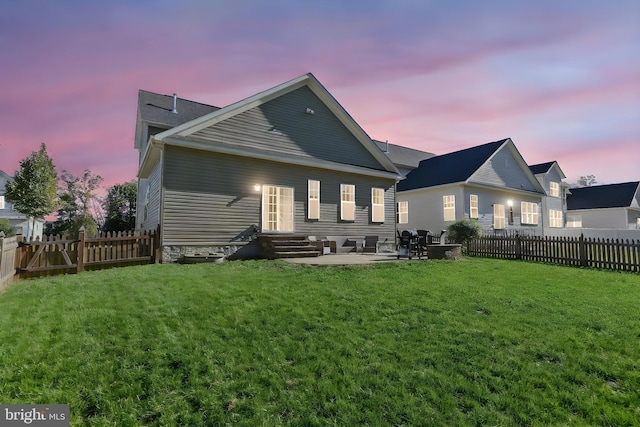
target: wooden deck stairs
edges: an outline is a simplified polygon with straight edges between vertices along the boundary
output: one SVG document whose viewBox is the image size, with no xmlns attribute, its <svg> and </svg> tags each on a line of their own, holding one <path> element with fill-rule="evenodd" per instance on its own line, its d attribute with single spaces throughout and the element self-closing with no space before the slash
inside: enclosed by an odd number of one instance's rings
<svg viewBox="0 0 640 427">
<path fill-rule="evenodd" d="M 321 255 L 321 250 L 318 246 L 311 243 L 306 236 L 290 235 L 271 235 L 263 234 L 258 237 L 258 242 L 260 250 L 260 257 L 269 259 L 288 258 L 315 257 Z"/>
</svg>

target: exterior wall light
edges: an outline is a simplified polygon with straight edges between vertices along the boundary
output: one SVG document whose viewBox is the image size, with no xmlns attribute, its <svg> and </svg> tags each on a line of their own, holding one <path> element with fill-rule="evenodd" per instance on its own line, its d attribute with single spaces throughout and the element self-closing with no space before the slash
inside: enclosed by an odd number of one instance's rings
<svg viewBox="0 0 640 427">
<path fill-rule="evenodd" d="M 254 185 L 254 189 L 256 192 L 260 192 L 261 190 L 261 186 L 260 184 L 256 184 Z"/>
</svg>

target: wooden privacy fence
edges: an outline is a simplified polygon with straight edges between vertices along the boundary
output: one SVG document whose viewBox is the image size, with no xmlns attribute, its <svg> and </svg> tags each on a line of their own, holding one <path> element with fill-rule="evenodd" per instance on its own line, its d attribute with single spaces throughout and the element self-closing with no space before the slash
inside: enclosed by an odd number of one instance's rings
<svg viewBox="0 0 640 427">
<path fill-rule="evenodd" d="M 15 274 L 15 260 L 16 250 L 18 246 L 16 237 L 4 237 L 4 233 L 0 232 L 0 290 L 1 290 L 12 281 Z"/>
<path fill-rule="evenodd" d="M 467 244 L 467 254 L 473 256 L 489 257 L 507 259 L 515 259 L 584 267 L 590 267 L 623 271 L 640 272 L 640 241 L 616 239 L 598 239 L 594 238 L 546 237 L 533 236 L 525 237 L 517 235 L 513 237 L 503 237 L 489 236 L 471 240 Z"/>
<path fill-rule="evenodd" d="M 30 278 L 69 273 L 73 273 L 96 269 L 145 263 L 159 262 L 159 231 L 138 233 L 132 232 L 106 233 L 94 238 L 86 238 L 85 233 L 81 229 L 78 239 L 71 239 L 66 236 L 47 236 L 41 241 L 37 240 L 23 241 L 18 235 L 18 247 L 16 251 L 15 272 L 22 278 Z"/>
</svg>

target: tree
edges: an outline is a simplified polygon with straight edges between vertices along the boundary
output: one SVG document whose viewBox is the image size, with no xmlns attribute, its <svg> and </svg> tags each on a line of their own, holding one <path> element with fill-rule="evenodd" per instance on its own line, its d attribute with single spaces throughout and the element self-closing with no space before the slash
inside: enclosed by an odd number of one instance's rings
<svg viewBox="0 0 640 427">
<path fill-rule="evenodd" d="M 137 189 L 137 185 L 135 181 L 130 181 L 122 184 L 116 184 L 109 188 L 107 195 L 103 203 L 106 219 L 103 228 L 104 231 L 125 231 L 135 229 Z"/>
<path fill-rule="evenodd" d="M 459 220 L 448 226 L 447 231 L 449 240 L 459 244 L 463 244 L 470 240 L 481 236 L 481 229 L 477 220 L 466 218 Z"/>
<path fill-rule="evenodd" d="M 57 173 L 52 160 L 46 152 L 46 145 L 42 143 L 38 152 L 32 152 L 30 156 L 20 162 L 21 169 L 15 173 L 14 181 L 6 184 L 5 191 L 5 196 L 18 212 L 22 213 L 32 220 L 33 225 L 31 231 L 35 226 L 35 219 L 44 217 L 54 211 L 56 203 Z"/>
<path fill-rule="evenodd" d="M 597 182 L 595 176 L 596 175 L 591 174 L 586 176 L 581 176 L 577 184 L 578 187 L 590 187 L 598 183 Z"/>
<path fill-rule="evenodd" d="M 68 234 L 72 236 L 76 236 L 83 225 L 88 236 L 97 234 L 97 225 L 94 216 L 98 214 L 92 208 L 92 202 L 96 197 L 95 192 L 103 178 L 98 175 L 94 175 L 90 170 L 86 169 L 81 177 L 77 177 L 64 169 L 61 178 L 63 183 L 60 188 L 58 196 L 59 206 L 57 213 L 57 219 L 53 226 L 52 232 L 55 234 Z"/>
<path fill-rule="evenodd" d="M 14 227 L 11 226 L 8 219 L 0 219 L 0 232 L 4 233 L 5 237 L 10 237 L 14 235 L 15 235 L 15 231 Z"/>
</svg>

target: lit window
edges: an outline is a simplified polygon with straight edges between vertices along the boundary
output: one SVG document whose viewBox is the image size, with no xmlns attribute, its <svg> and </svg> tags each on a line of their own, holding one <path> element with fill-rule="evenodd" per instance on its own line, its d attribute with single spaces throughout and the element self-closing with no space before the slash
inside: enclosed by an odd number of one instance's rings
<svg viewBox="0 0 640 427">
<path fill-rule="evenodd" d="M 455 195 L 448 195 L 443 197 L 444 217 L 444 221 L 455 221 Z"/>
<path fill-rule="evenodd" d="M 341 219 L 345 221 L 355 221 L 355 185 L 345 184 L 340 184 L 341 196 Z"/>
<path fill-rule="evenodd" d="M 501 204 L 494 204 L 494 209 L 493 226 L 495 230 L 504 229 L 505 227 L 505 206 Z"/>
<path fill-rule="evenodd" d="M 558 228 L 562 228 L 563 224 L 562 223 L 562 211 L 558 210 L 549 210 L 549 217 L 550 227 Z"/>
<path fill-rule="evenodd" d="M 640 229 L 640 217 L 638 217 L 636 221 L 636 228 L 639 229 Z"/>
<path fill-rule="evenodd" d="M 372 222 L 382 223 L 385 219 L 384 206 L 384 189 L 378 188 L 372 188 L 371 202 L 372 208 Z"/>
<path fill-rule="evenodd" d="M 308 218 L 311 219 L 316 219 L 316 220 L 320 218 L 320 181 L 314 180 L 308 180 Z"/>
<path fill-rule="evenodd" d="M 525 224 L 534 225 L 538 224 L 538 207 L 536 203 L 521 202 L 521 224 Z"/>
<path fill-rule="evenodd" d="M 5 201 L 4 196 L 0 196 L 0 209 L 5 209 Z"/>
<path fill-rule="evenodd" d="M 581 215 L 576 215 L 570 216 L 572 215 L 567 215 L 567 222 L 566 227 L 569 228 L 581 228 L 582 226 L 582 220 Z"/>
<path fill-rule="evenodd" d="M 398 202 L 398 223 L 401 224 L 407 224 L 408 222 L 408 202 L 406 201 L 401 201 L 403 202 Z"/>
<path fill-rule="evenodd" d="M 550 196 L 555 197 L 560 197 L 560 186 L 558 182 L 550 182 Z"/>
<path fill-rule="evenodd" d="M 470 218 L 477 219 L 478 219 L 479 216 L 478 211 L 478 196 L 476 195 L 470 195 Z"/>
</svg>

